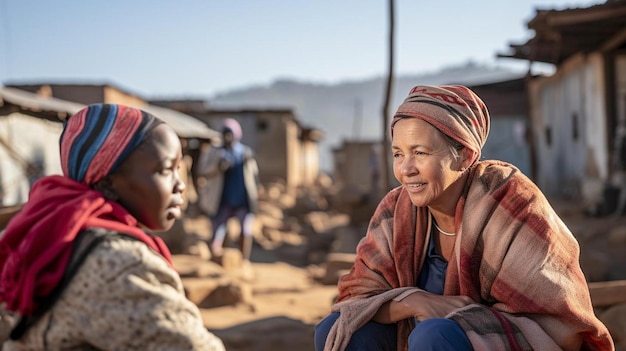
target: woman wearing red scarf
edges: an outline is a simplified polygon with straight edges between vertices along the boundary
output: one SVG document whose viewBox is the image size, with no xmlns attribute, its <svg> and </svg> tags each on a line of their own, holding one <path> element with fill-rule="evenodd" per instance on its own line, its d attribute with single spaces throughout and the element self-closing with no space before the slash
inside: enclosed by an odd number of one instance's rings
<svg viewBox="0 0 626 351">
<path fill-rule="evenodd" d="M 422 351 L 465 350 L 614 350 L 614 345 L 606 327 L 595 317 L 585 278 L 579 264 L 579 247 L 576 240 L 535 184 L 510 163 L 479 159 L 489 131 L 489 114 L 483 101 L 471 90 L 462 86 L 415 86 L 398 109 L 391 124 L 394 175 L 402 185 L 387 194 L 380 203 L 370 222 L 367 234 L 358 245 L 356 259 L 351 272 L 340 279 L 338 300 L 332 307 L 332 314 L 317 325 L 315 340 L 316 350 L 418 350 Z"/>
<path fill-rule="evenodd" d="M 166 231 L 181 214 L 182 194 L 185 187 L 177 172 L 182 157 L 180 142 L 174 131 L 160 120 L 142 110 L 114 104 L 95 104 L 84 108 L 66 121 L 60 140 L 61 160 L 64 175 L 44 177 L 33 185 L 27 204 L 11 221 L 0 239 L 0 300 L 8 310 L 18 314 L 17 322 L 2 350 L 43 349 L 70 349 L 223 350 L 222 342 L 204 328 L 198 308 L 185 297 L 180 278 L 173 268 L 169 251 L 161 239 L 143 230 Z"/>
</svg>

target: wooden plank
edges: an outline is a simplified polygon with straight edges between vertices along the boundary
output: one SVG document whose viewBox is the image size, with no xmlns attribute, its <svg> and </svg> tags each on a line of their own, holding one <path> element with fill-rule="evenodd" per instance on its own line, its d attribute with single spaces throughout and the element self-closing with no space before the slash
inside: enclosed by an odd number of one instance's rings
<svg viewBox="0 0 626 351">
<path fill-rule="evenodd" d="M 625 303 L 626 303 L 626 280 L 618 280 L 615 281 L 591 282 L 588 284 L 592 302 L 594 307 L 603 307 Z"/>
</svg>

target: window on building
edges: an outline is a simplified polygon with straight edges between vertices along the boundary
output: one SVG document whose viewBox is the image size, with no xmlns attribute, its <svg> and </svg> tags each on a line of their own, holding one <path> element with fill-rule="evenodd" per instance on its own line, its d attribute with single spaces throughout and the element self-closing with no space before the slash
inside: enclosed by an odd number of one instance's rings
<svg viewBox="0 0 626 351">
<path fill-rule="evenodd" d="M 578 115 L 575 111 L 573 114 L 572 112 L 572 138 L 574 141 L 578 141 L 579 137 L 579 120 Z"/>
<path fill-rule="evenodd" d="M 547 147 L 552 145 L 552 130 L 550 126 L 546 126 L 545 131 L 545 137 Z"/>
<path fill-rule="evenodd" d="M 257 123 L 257 129 L 260 131 L 264 131 L 268 129 L 268 125 L 267 121 L 259 119 Z"/>
</svg>

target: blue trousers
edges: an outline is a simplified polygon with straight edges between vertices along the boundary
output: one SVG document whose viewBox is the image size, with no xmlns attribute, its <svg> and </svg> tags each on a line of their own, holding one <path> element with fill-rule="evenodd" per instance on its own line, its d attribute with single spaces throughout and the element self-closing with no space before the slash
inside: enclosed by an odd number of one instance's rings
<svg viewBox="0 0 626 351">
<path fill-rule="evenodd" d="M 453 320 L 441 318 L 432 318 L 418 323 L 409 336 L 408 343 L 409 351 L 469 351 L 473 350 L 468 338 L 460 326 Z M 395 323 L 389 324 L 382 324 L 371 320 L 354 333 L 345 351 L 395 351 L 397 347 L 397 328 Z M 329 331 L 339 317 L 339 313 L 332 313 L 323 320 L 316 326 L 314 342 L 316 351 L 322 351 Z"/>
<path fill-rule="evenodd" d="M 248 237 L 252 236 L 252 225 L 254 218 L 254 214 L 252 214 L 247 206 L 236 207 L 222 206 L 219 209 L 216 215 L 211 219 L 212 221 L 213 231 L 212 248 L 220 252 L 225 238 L 226 230 L 226 224 L 229 219 L 235 216 L 239 222 L 241 229 L 241 235 Z"/>
</svg>

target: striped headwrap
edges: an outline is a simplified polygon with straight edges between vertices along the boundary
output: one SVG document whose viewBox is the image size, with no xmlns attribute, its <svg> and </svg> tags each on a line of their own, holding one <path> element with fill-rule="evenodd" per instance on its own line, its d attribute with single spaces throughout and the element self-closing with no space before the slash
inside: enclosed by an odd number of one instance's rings
<svg viewBox="0 0 626 351">
<path fill-rule="evenodd" d="M 116 169 L 143 140 L 148 132 L 159 120 L 150 114 L 138 109 L 116 104 L 93 104 L 84 108 L 64 122 L 64 129 L 60 138 L 60 149 L 62 169 L 65 176 L 87 185 L 92 185 Z"/>
<path fill-rule="evenodd" d="M 481 151 L 486 141 L 490 127 L 489 115 L 486 105 L 473 91 L 466 87 L 457 85 L 448 85 L 446 86 L 416 86 L 410 91 L 408 96 L 399 107 L 391 123 L 391 133 L 393 137 L 393 129 L 396 122 L 403 118 L 410 117 L 419 118 L 431 124 L 443 133 L 461 144 L 475 153 L 475 161 L 480 158 Z"/>
</svg>

